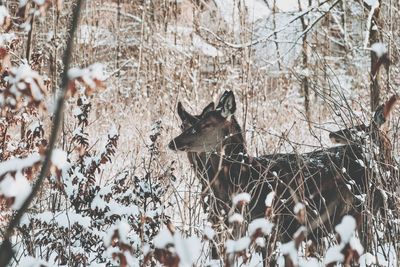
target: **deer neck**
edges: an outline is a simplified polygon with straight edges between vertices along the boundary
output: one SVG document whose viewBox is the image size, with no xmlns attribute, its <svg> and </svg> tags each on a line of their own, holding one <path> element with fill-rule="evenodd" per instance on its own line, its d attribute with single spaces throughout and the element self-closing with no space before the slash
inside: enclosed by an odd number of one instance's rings
<svg viewBox="0 0 400 267">
<path fill-rule="evenodd" d="M 234 159 L 237 158 L 242 158 L 247 152 L 245 145 L 245 141 L 242 132 L 241 128 L 237 122 L 234 117 L 231 117 L 229 121 L 227 121 L 225 129 L 224 138 L 223 142 L 222 143 L 221 152 L 224 156 L 229 157 Z"/>
</svg>

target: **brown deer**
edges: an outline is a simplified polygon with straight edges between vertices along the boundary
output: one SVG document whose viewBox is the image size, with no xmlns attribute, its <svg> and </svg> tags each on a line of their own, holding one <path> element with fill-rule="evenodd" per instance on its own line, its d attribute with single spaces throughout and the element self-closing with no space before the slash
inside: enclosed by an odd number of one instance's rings
<svg viewBox="0 0 400 267">
<path fill-rule="evenodd" d="M 366 145 L 367 141 L 372 141 L 371 145 L 375 146 L 379 151 L 379 162 L 389 167 L 393 165 L 394 163 L 392 155 L 392 145 L 387 135 L 385 127 L 394 108 L 400 98 L 398 95 L 394 95 L 388 100 L 377 108 L 371 121 L 370 125 L 361 124 L 334 132 L 330 132 L 329 137 L 333 143 L 342 144 L 353 144 Z"/>
<path fill-rule="evenodd" d="M 387 123 L 393 110 L 400 98 L 398 95 L 392 95 L 390 99 L 378 107 L 374 113 L 370 125 L 361 124 L 334 132 L 330 132 L 329 137 L 333 143 L 342 144 L 356 144 L 362 147 L 365 153 L 372 156 L 373 159 L 379 167 L 377 175 L 370 176 L 370 182 L 374 184 L 374 188 L 385 193 L 375 195 L 375 200 L 382 209 L 380 209 L 380 213 L 385 213 L 387 209 L 396 209 L 396 195 L 392 192 L 399 192 L 398 183 L 399 171 L 398 164 L 394 158 L 392 152 L 392 145 L 387 135 Z M 390 189 L 391 193 L 386 190 Z"/>
<path fill-rule="evenodd" d="M 205 200 L 204 197 L 205 191 L 207 193 L 210 182 L 215 175 L 215 170 L 210 162 L 209 158 L 205 152 L 192 152 L 188 151 L 187 156 L 190 163 L 201 183 L 202 187 L 202 192 L 201 196 L 203 201 L 202 201 L 204 212 L 207 209 L 209 200 Z M 193 126 L 209 112 L 215 109 L 215 105 L 214 102 L 209 103 L 203 110 L 200 115 L 192 115 L 185 110 L 181 102 L 178 102 L 177 108 L 177 112 L 182 122 L 181 126 L 182 132 Z M 215 214 L 215 211 L 210 213 Z M 215 220 L 211 218 L 212 222 Z"/>
<path fill-rule="evenodd" d="M 299 226 L 294 214 L 293 209 L 296 202 L 302 202 L 306 204 L 306 224 L 311 231 L 308 236 L 313 239 L 317 239 L 331 232 L 333 228 L 345 214 L 352 214 L 358 217 L 362 203 L 355 195 L 365 192 L 367 185 L 366 181 L 368 171 L 362 161 L 366 160 L 359 145 L 345 145 L 302 154 L 276 154 L 259 157 L 248 156 L 242 131 L 234 115 L 236 108 L 236 104 L 233 92 L 227 90 L 221 97 L 216 109 L 206 113 L 196 122 L 169 143 L 169 149 L 197 153 L 205 153 L 214 171 L 214 177 L 209 177 L 211 190 L 218 199 L 217 207 L 227 215 L 229 211 L 231 196 L 240 192 L 248 192 L 252 197 L 248 207 L 251 219 L 264 217 L 266 197 L 271 191 L 275 191 L 278 198 L 274 208 L 277 224 L 276 230 L 282 242 L 286 242 L 292 239 Z"/>
</svg>

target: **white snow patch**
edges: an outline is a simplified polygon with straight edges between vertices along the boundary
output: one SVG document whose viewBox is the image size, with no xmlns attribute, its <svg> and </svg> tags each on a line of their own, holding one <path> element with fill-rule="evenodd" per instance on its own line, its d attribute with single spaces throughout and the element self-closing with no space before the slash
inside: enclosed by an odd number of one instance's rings
<svg viewBox="0 0 400 267">
<path fill-rule="evenodd" d="M 206 225 L 203 230 L 203 233 L 205 237 L 209 240 L 212 240 L 213 239 L 215 235 L 215 231 L 208 225 Z"/>
<path fill-rule="evenodd" d="M 344 260 L 344 256 L 341 252 L 341 251 L 343 248 L 343 246 L 337 245 L 336 246 L 330 247 L 326 253 L 325 258 L 324 264 L 327 265 L 331 263 L 337 262 L 341 262 Z"/>
<path fill-rule="evenodd" d="M 275 197 L 275 195 L 276 195 L 274 191 L 271 191 L 267 196 L 265 200 L 265 203 L 266 207 L 272 207 L 273 201 Z"/>
<path fill-rule="evenodd" d="M 67 160 L 67 153 L 61 149 L 54 149 L 52 152 L 51 160 L 54 166 L 55 165 L 60 171 L 70 165 L 69 164 Z"/>
<path fill-rule="evenodd" d="M 350 242 L 349 240 L 350 246 L 353 250 L 357 251 L 358 255 L 362 255 L 364 251 L 363 245 L 362 247 L 360 240 L 357 237 L 353 236 L 352 238 L 351 236 Z"/>
<path fill-rule="evenodd" d="M 294 213 L 297 215 L 301 210 L 305 209 L 305 205 L 303 203 L 299 202 L 294 206 Z"/>
<path fill-rule="evenodd" d="M 228 220 L 229 220 L 229 223 L 239 223 L 239 224 L 243 222 L 244 220 L 243 216 L 242 215 L 238 213 L 234 213 L 234 214 L 230 216 Z"/>
<path fill-rule="evenodd" d="M 339 234 L 341 238 L 341 242 L 347 244 L 353 236 L 356 228 L 356 223 L 355 219 L 351 216 L 349 215 L 347 215 L 343 217 L 342 222 L 335 227 L 335 231 Z"/>
<path fill-rule="evenodd" d="M 181 233 L 175 233 L 173 237 L 174 239 L 175 248 L 180 260 L 180 266 L 193 266 L 193 265 L 199 257 L 202 250 L 202 247 L 200 239 L 194 236 L 191 236 L 187 238 L 183 238 L 180 234 Z"/>
<path fill-rule="evenodd" d="M 4 195 L 7 198 L 14 198 L 14 201 L 11 207 L 12 209 L 16 210 L 20 209 L 23 204 L 28 196 L 30 195 L 31 191 L 31 187 L 28 181 L 22 173 L 19 171 L 15 173 L 15 177 L 13 177 L 9 174 L 6 175 L 4 179 L 0 183 L 0 194 Z"/>
<path fill-rule="evenodd" d="M 298 252 L 295 246 L 295 242 L 294 241 L 290 241 L 290 242 L 283 244 L 280 246 L 280 250 L 283 255 L 288 255 L 292 261 L 295 266 L 298 264 Z"/>
<path fill-rule="evenodd" d="M 41 157 L 38 153 L 34 153 L 29 156 L 23 159 L 16 158 L 0 163 L 0 176 L 1 176 L 8 172 L 14 172 L 21 171 L 26 168 L 31 167 L 36 163 L 40 161 Z"/>
<path fill-rule="evenodd" d="M 272 231 L 274 225 L 266 219 L 264 218 L 259 218 L 254 220 L 249 224 L 248 229 L 249 235 L 252 236 L 256 233 L 257 230 L 261 230 L 261 232 L 265 235 L 269 235 Z"/>
<path fill-rule="evenodd" d="M 41 77 L 38 72 L 32 70 L 30 66 L 26 62 L 18 67 L 13 67 L 11 71 L 14 75 L 7 76 L 5 80 L 9 82 L 11 86 L 9 91 L 17 97 L 22 95 L 21 91 L 27 88 L 27 83 L 30 87 L 30 90 L 32 97 L 35 101 L 40 101 L 44 99 L 44 96 L 40 87 L 44 85 L 41 84 Z"/>
<path fill-rule="evenodd" d="M 234 240 L 227 240 L 225 244 L 226 249 L 226 253 L 231 253 L 240 252 L 246 250 L 249 246 L 251 242 L 251 239 L 248 237 L 243 237 L 236 241 Z"/>
<path fill-rule="evenodd" d="M 250 202 L 251 198 L 250 194 L 243 192 L 245 193 L 240 193 L 233 197 L 232 201 L 234 206 L 237 206 L 237 204 L 242 203 L 246 203 L 246 204 Z"/>
<path fill-rule="evenodd" d="M 222 52 L 213 46 L 209 44 L 205 41 L 199 36 L 197 35 L 193 35 L 193 40 L 192 42 L 194 47 L 198 49 L 200 51 L 205 55 L 213 57 L 219 57 L 223 55 Z"/>
<path fill-rule="evenodd" d="M 155 237 L 153 241 L 153 243 L 156 248 L 163 249 L 169 244 L 174 244 L 174 240 L 173 237 L 170 232 L 166 227 L 163 227 Z"/>
<path fill-rule="evenodd" d="M 266 244 L 265 239 L 264 237 L 259 237 L 255 239 L 255 242 L 257 246 L 261 247 L 265 247 Z"/>
<path fill-rule="evenodd" d="M 361 267 L 372 266 L 370 265 L 376 264 L 376 257 L 370 253 L 368 252 L 360 256 L 359 260 L 360 266 Z"/>
<path fill-rule="evenodd" d="M 382 56 L 388 52 L 388 50 L 386 46 L 386 44 L 378 42 L 379 43 L 375 43 L 371 45 L 371 50 L 374 51 L 378 58 L 382 57 Z"/>
<path fill-rule="evenodd" d="M 22 257 L 19 261 L 18 266 L 23 267 L 39 267 L 44 266 L 48 267 L 55 266 L 55 265 L 50 264 L 47 262 L 41 259 L 39 259 L 29 256 L 25 256 L 27 257 Z"/>
<path fill-rule="evenodd" d="M 364 0 L 364 4 L 365 3 L 371 7 L 379 6 L 379 1 L 377 0 Z"/>
<path fill-rule="evenodd" d="M 105 69 L 104 65 L 100 63 L 94 63 L 86 68 L 80 69 L 82 68 L 72 68 L 68 70 L 68 78 L 71 80 L 80 78 L 85 84 L 91 88 L 95 88 L 96 86 L 96 81 L 104 81 L 106 77 L 104 73 L 104 69 Z"/>
<path fill-rule="evenodd" d="M 354 161 L 357 162 L 361 167 L 365 167 L 365 165 L 363 161 L 364 160 L 358 159 Z"/>
<path fill-rule="evenodd" d="M 1 5 L 0 8 L 0 26 L 5 24 L 7 17 L 9 17 L 10 16 L 8 11 L 6 7 L 3 5 Z"/>
</svg>

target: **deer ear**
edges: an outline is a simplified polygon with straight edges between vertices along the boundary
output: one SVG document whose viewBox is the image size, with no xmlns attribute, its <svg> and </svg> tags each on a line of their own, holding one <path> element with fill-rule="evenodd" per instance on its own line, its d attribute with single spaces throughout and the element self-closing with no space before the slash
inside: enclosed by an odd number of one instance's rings
<svg viewBox="0 0 400 267">
<path fill-rule="evenodd" d="M 196 121 L 197 121 L 195 117 L 188 113 L 183 107 L 182 103 L 180 102 L 178 102 L 177 109 L 178 114 L 180 118 L 183 122 L 187 122 L 193 125 Z"/>
<path fill-rule="evenodd" d="M 200 116 L 201 117 L 202 117 L 207 113 L 214 110 L 215 109 L 215 105 L 214 102 L 212 102 L 208 104 L 203 110 Z"/>
<path fill-rule="evenodd" d="M 221 115 L 226 118 L 232 115 L 233 115 L 236 110 L 236 106 L 235 99 L 234 95 L 232 91 L 225 91 L 225 92 L 221 97 L 217 107 L 217 109 L 221 110 Z"/>
</svg>

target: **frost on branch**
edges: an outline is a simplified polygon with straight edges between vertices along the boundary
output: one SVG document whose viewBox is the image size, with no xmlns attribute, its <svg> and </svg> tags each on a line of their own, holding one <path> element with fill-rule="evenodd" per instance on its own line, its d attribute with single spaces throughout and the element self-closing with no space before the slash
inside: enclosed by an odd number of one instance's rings
<svg viewBox="0 0 400 267">
<path fill-rule="evenodd" d="M 155 249 L 154 254 L 156 259 L 165 266 L 192 266 L 200 256 L 201 248 L 201 242 L 198 238 L 193 236 L 185 238 L 178 232 L 175 232 L 169 223 L 168 227 L 163 227 L 154 239 L 154 243 Z"/>
<path fill-rule="evenodd" d="M 243 192 L 245 193 L 240 193 L 234 196 L 232 200 L 233 206 L 236 207 L 240 208 L 244 205 L 248 204 L 250 202 L 251 198 L 250 194 Z"/>
<path fill-rule="evenodd" d="M 139 266 L 139 261 L 135 257 L 133 248 L 129 241 L 127 237 L 131 229 L 130 225 L 127 222 L 121 221 L 109 229 L 104 239 L 104 245 L 108 248 L 107 253 L 111 255 L 113 259 L 117 259 L 121 267 L 130 266 Z"/>
<path fill-rule="evenodd" d="M 287 243 L 281 245 L 280 249 L 282 254 L 285 256 L 285 266 L 297 266 L 299 263 L 298 251 L 301 244 L 305 239 L 307 235 L 307 229 L 303 226 L 301 226 L 296 232 L 293 237 L 293 240 Z"/>
<path fill-rule="evenodd" d="M 74 96 L 77 91 L 77 83 L 83 85 L 83 91 L 85 95 L 91 95 L 96 88 L 100 89 L 104 87 L 103 83 L 105 79 L 104 71 L 104 67 L 101 63 L 96 63 L 86 68 L 82 69 L 78 68 L 71 68 L 68 72 L 68 77 L 70 81 L 69 84 L 69 92 Z"/>
<path fill-rule="evenodd" d="M 236 223 L 241 224 L 244 220 L 243 216 L 242 215 L 238 213 L 234 213 L 234 214 L 230 216 L 228 220 L 230 224 L 231 223 Z"/>
<path fill-rule="evenodd" d="M 371 45 L 371 50 L 376 54 L 378 58 L 380 58 L 384 55 L 387 54 L 388 51 L 386 45 L 382 43 L 375 43 Z"/>
<path fill-rule="evenodd" d="M 213 240 L 213 239 L 215 235 L 215 231 L 211 228 L 211 224 L 208 224 L 204 227 L 203 232 L 203 236 L 205 240 Z"/>
<path fill-rule="evenodd" d="M 272 231 L 274 225 L 266 219 L 264 218 L 254 219 L 249 225 L 248 228 L 249 235 L 253 238 L 256 238 L 265 235 L 270 235 Z"/>
<path fill-rule="evenodd" d="M 271 191 L 267 196 L 265 200 L 265 207 L 266 205 L 265 216 L 267 218 L 271 218 L 273 214 L 273 204 L 276 193 L 273 191 Z"/>
<path fill-rule="evenodd" d="M 6 200 L 7 204 L 11 206 L 12 209 L 16 210 L 20 208 L 24 202 L 31 192 L 31 187 L 27 179 L 24 174 L 24 170 L 26 170 L 36 166 L 40 163 L 41 159 L 40 154 L 35 153 L 23 159 L 16 158 L 0 163 L 0 196 Z"/>
<path fill-rule="evenodd" d="M 340 243 L 328 249 L 326 253 L 325 259 L 325 263 L 328 267 L 333 266 L 338 263 L 343 263 L 347 266 L 353 260 L 358 261 L 360 256 L 363 252 L 363 248 L 359 240 L 355 235 L 355 232 L 357 228 L 356 220 L 350 215 L 343 216 L 343 218 L 341 223 L 335 227 L 335 229 L 339 236 Z"/>
<path fill-rule="evenodd" d="M 26 62 L 18 67 L 12 68 L 8 76 L 4 79 L 7 83 L 6 88 L 0 96 L 0 106 L 8 106 L 13 108 L 17 108 L 21 106 L 27 106 L 44 107 L 45 88 L 41 77 L 38 72 L 32 70 L 30 66 Z"/>
</svg>

